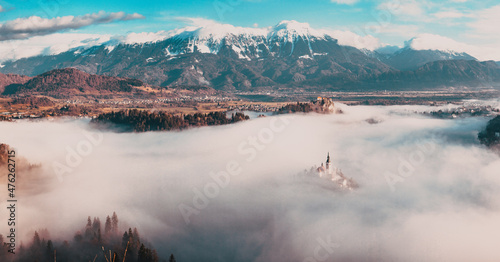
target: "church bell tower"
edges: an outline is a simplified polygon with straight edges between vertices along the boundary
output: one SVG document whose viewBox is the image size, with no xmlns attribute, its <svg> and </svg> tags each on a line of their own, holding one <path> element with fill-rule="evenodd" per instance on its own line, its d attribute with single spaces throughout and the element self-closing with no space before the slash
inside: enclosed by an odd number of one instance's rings
<svg viewBox="0 0 500 262">
<path fill-rule="evenodd" d="M 326 170 L 329 170 L 330 168 L 330 160 L 329 151 L 327 155 L 326 166 Z"/>
</svg>

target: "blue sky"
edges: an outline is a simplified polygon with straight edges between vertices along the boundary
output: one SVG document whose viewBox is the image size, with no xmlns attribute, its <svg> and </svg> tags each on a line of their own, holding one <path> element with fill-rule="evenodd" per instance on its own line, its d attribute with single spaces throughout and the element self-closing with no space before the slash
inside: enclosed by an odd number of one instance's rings
<svg viewBox="0 0 500 262">
<path fill-rule="evenodd" d="M 360 35 L 372 35 L 385 44 L 402 45 L 406 40 L 421 34 L 439 35 L 467 45 L 487 45 L 491 47 L 500 43 L 500 37 L 491 35 L 500 35 L 491 25 L 499 22 L 495 15 L 500 9 L 500 4 L 498 0 L 379 0 L 312 0 L 308 1 L 292 0 L 211 0 L 194 1 L 190 0 L 174 1 L 146 0 L 142 1 L 120 0 L 88 0 L 84 1 L 66 0 L 38 0 L 8 1 L 0 0 L 0 23 L 5 24 L 19 18 L 23 19 L 34 16 L 50 19 L 69 16 L 82 16 L 101 12 L 111 13 L 140 14 L 141 18 L 133 19 L 125 18 L 99 23 L 92 23 L 76 28 L 62 29 L 49 32 L 123 35 L 133 32 L 153 32 L 183 27 L 184 23 L 175 18 L 181 17 L 202 18 L 244 27 L 265 27 L 274 25 L 283 20 L 295 20 L 309 23 L 313 28 L 320 29 L 324 28 L 350 31 Z"/>
</svg>

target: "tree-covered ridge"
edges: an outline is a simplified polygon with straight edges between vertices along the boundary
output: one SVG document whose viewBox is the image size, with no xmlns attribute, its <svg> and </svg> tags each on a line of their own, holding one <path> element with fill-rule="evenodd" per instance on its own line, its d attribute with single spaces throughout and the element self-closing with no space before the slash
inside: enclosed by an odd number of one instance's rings
<svg viewBox="0 0 500 262">
<path fill-rule="evenodd" d="M 304 103 L 298 102 L 295 104 L 288 104 L 279 109 L 278 109 L 277 113 L 279 114 L 298 113 L 307 113 L 313 111 L 312 107 L 311 107 L 310 103 Z"/>
<path fill-rule="evenodd" d="M 500 115 L 498 116 L 497 116 L 493 119 L 489 121 L 487 125 L 485 130 L 484 130 L 478 134 L 478 137 L 481 143 L 484 144 L 489 147 L 498 148 L 500 149 Z"/>
<path fill-rule="evenodd" d="M 21 244 L 14 254 L 7 253 L 7 244 L 0 248 L 0 261 L 5 262 L 54 262 L 52 261 L 85 262 L 91 261 L 98 262 L 152 262 L 167 261 L 158 257 L 156 250 L 151 247 L 140 235 L 137 229 L 130 228 L 122 234 L 119 233 L 118 224 L 118 216 L 114 212 L 111 217 L 108 215 L 103 226 L 100 219 L 96 217 L 92 219 L 88 217 L 86 225 L 80 230 L 76 232 L 72 240 L 56 241 L 51 240 L 49 232 L 45 230 L 35 232 L 31 242 L 26 245 Z M 0 243 L 4 243 L 4 237 L 0 235 Z M 171 255 L 169 261 L 175 261 L 175 257 Z"/>
<path fill-rule="evenodd" d="M 276 113 L 278 114 L 301 113 L 307 113 L 311 112 L 322 113 L 335 113 L 335 108 L 334 103 L 331 98 L 322 97 L 318 97 L 317 100 L 312 101 L 307 103 L 298 102 L 295 104 L 288 104 L 279 109 Z"/>
<path fill-rule="evenodd" d="M 157 131 L 180 130 L 195 126 L 209 126 L 230 124 L 249 119 L 249 116 L 239 113 L 232 114 L 231 118 L 228 119 L 225 112 L 211 112 L 206 114 L 200 113 L 189 114 L 180 116 L 161 111 L 157 112 L 150 112 L 142 110 L 132 109 L 115 112 L 105 113 L 101 114 L 90 122 L 95 123 L 108 123 L 118 125 L 122 127 L 127 131 L 141 132 L 152 131 Z"/>
</svg>

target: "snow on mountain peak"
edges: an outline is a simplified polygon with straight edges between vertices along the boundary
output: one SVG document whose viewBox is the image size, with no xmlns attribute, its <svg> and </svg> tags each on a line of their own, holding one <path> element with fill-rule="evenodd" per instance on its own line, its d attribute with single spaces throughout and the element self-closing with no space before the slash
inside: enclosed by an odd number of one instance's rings
<svg viewBox="0 0 500 262">
<path fill-rule="evenodd" d="M 222 24 L 211 20 L 201 19 L 190 19 L 191 24 L 188 26 L 183 28 L 170 31 L 171 36 L 183 38 L 208 39 L 219 40 L 231 36 L 262 37 L 266 37 L 270 38 L 275 37 L 283 38 L 288 38 L 300 36 L 307 38 L 311 36 L 322 37 L 325 35 L 317 30 L 311 28 L 308 23 L 302 23 L 292 20 L 285 20 L 272 27 L 261 28 L 239 27 L 228 24 Z"/>
<path fill-rule="evenodd" d="M 267 34 L 267 30 L 262 28 L 252 28 L 238 27 L 228 24 L 223 24 L 210 20 L 203 19 L 199 21 L 196 21 L 189 26 L 180 29 L 172 30 L 170 35 L 183 38 L 189 37 L 188 38 L 206 39 L 210 39 L 219 40 L 226 37 L 231 35 L 236 36 L 243 35 L 252 36 L 263 36 Z"/>
<path fill-rule="evenodd" d="M 294 31 L 301 34 L 308 34 L 312 30 L 309 24 L 307 23 L 301 23 L 294 20 L 284 20 L 280 22 L 275 26 L 274 25 L 274 30 L 279 31 L 279 30 L 283 30 Z"/>
<path fill-rule="evenodd" d="M 224 45 L 229 45 L 238 55 L 241 58 L 249 59 L 247 54 L 249 46 L 256 46 L 264 39 L 267 33 L 267 29 L 257 28 L 250 28 L 238 27 L 228 24 L 222 24 L 211 20 L 201 19 L 191 19 L 189 26 L 183 28 L 170 31 L 170 37 L 176 39 L 180 39 L 182 43 L 170 45 L 166 50 L 167 55 L 174 55 L 178 54 L 191 53 L 196 50 L 202 53 L 210 53 L 217 54 Z"/>
<path fill-rule="evenodd" d="M 167 47 L 166 54 L 173 55 L 193 52 L 196 50 L 203 53 L 212 53 L 216 54 L 220 51 L 222 47 L 227 46 L 233 50 L 241 59 L 250 59 L 250 57 L 260 56 L 259 51 L 255 52 L 261 48 L 257 47 L 261 44 L 276 43 L 280 46 L 284 43 L 292 43 L 291 51 L 293 52 L 295 43 L 301 38 L 307 42 L 309 46 L 309 54 L 313 52 L 310 42 L 317 38 L 323 38 L 325 34 L 311 28 L 308 23 L 300 23 L 296 21 L 283 21 L 272 27 L 261 28 L 239 27 L 228 24 L 223 24 L 210 20 L 195 18 L 186 18 L 189 26 L 179 29 L 170 31 L 170 37 L 182 40 L 182 46 L 174 45 Z"/>
<path fill-rule="evenodd" d="M 301 23 L 294 20 L 284 20 L 279 23 L 273 27 L 271 29 L 268 35 L 268 38 L 271 38 L 275 36 L 282 38 L 283 36 L 288 38 L 300 36 L 305 38 L 309 38 L 311 36 L 323 38 L 324 34 L 310 27 L 309 23 Z"/>
<path fill-rule="evenodd" d="M 164 31 L 161 31 L 157 32 L 147 32 L 135 33 L 131 33 L 125 36 L 122 40 L 123 43 L 128 44 L 140 44 L 160 41 L 165 39 L 168 37 L 168 33 Z"/>
</svg>

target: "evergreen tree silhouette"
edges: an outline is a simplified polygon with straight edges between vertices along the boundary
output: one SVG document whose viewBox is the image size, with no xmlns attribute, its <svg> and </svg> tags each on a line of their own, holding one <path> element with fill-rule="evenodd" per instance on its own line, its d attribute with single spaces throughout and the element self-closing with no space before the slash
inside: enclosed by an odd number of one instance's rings
<svg viewBox="0 0 500 262">
<path fill-rule="evenodd" d="M 110 234 L 112 230 L 112 226 L 111 219 L 108 214 L 105 223 L 104 231 L 105 235 L 109 235 Z"/>
<path fill-rule="evenodd" d="M 115 212 L 114 211 L 111 219 L 112 225 L 111 229 L 112 227 L 112 232 L 116 234 L 118 233 L 118 223 L 119 221 L 117 216 Z"/>
</svg>

